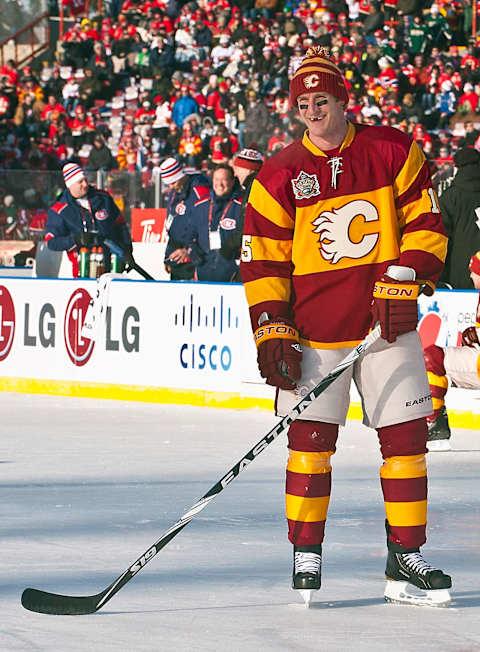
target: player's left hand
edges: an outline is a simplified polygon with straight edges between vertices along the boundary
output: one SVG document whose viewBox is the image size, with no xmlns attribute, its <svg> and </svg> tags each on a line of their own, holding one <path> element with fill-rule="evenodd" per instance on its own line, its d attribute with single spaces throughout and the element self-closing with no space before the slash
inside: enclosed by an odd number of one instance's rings
<svg viewBox="0 0 480 652">
<path fill-rule="evenodd" d="M 394 342 L 398 336 L 416 329 L 418 322 L 418 312 L 417 301 L 420 285 L 415 281 L 399 281 L 385 274 L 374 284 L 372 307 L 371 311 L 373 324 L 379 322 L 381 326 L 381 337 L 390 343 Z"/>
<path fill-rule="evenodd" d="M 480 343 L 476 326 L 471 326 L 466 328 L 462 333 L 461 345 L 473 348 L 480 348 Z"/>
</svg>

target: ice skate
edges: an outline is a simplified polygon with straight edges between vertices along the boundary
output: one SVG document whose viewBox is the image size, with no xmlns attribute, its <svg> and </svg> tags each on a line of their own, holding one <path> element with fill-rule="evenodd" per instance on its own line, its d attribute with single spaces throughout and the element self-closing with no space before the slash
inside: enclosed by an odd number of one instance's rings
<svg viewBox="0 0 480 652">
<path fill-rule="evenodd" d="M 450 605 L 451 599 L 449 590 L 452 584 L 451 577 L 426 562 L 419 551 L 401 553 L 389 551 L 385 572 L 387 580 L 384 596 L 388 602 L 421 606 L 446 607 Z"/>
<path fill-rule="evenodd" d="M 294 561 L 292 581 L 292 588 L 299 591 L 304 601 L 307 608 L 310 606 L 314 592 L 320 588 L 321 584 L 321 576 L 322 546 L 320 544 L 316 546 L 294 546 Z"/>
<path fill-rule="evenodd" d="M 428 430 L 427 449 L 431 452 L 442 452 L 451 450 L 450 441 L 451 433 L 449 425 L 447 412 L 445 406 L 443 406 L 436 418 L 432 422 L 428 421 Z"/>
</svg>

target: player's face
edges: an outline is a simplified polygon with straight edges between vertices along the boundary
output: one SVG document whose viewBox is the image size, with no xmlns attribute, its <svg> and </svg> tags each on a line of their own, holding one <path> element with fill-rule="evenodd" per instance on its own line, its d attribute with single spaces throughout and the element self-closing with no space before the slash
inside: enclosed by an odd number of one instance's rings
<svg viewBox="0 0 480 652">
<path fill-rule="evenodd" d="M 334 143 L 333 146 L 341 143 L 346 132 L 346 122 L 344 112 L 344 103 L 332 95 L 326 92 L 319 92 L 300 95 L 297 100 L 297 104 L 300 115 L 309 132 L 309 136 L 313 143 L 321 148 L 328 144 Z"/>
<path fill-rule="evenodd" d="M 69 187 L 70 194 L 76 199 L 82 198 L 87 194 L 88 188 L 88 183 L 85 177 L 74 183 Z"/>
</svg>

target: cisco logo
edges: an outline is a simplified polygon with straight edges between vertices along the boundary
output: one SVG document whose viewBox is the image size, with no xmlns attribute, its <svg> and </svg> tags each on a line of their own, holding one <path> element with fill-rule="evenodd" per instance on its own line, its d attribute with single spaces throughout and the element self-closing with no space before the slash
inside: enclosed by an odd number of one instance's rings
<svg viewBox="0 0 480 652">
<path fill-rule="evenodd" d="M 226 345 L 219 349 L 216 344 L 211 346 L 204 344 L 197 345 L 184 343 L 180 349 L 180 362 L 183 368 L 189 368 L 202 370 L 208 368 L 213 370 L 222 369 L 226 371 L 230 368 L 232 361 L 232 355 L 230 347 Z"/>
<path fill-rule="evenodd" d="M 191 293 L 188 300 L 174 315 L 174 327 L 184 330 L 187 334 L 179 346 L 179 361 L 182 369 L 208 370 L 221 372 L 230 370 L 233 359 L 232 349 L 228 344 L 224 344 L 220 341 L 222 337 L 232 339 L 235 335 L 234 331 L 239 329 L 239 317 L 224 299 L 222 293 L 214 302 L 209 305 L 204 302 L 200 303 Z M 202 337 L 199 342 L 200 333 Z"/>
</svg>

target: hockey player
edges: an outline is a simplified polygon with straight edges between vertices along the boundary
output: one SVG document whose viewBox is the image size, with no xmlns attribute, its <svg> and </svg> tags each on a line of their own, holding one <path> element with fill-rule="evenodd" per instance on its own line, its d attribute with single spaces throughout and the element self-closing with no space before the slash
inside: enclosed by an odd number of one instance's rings
<svg viewBox="0 0 480 652">
<path fill-rule="evenodd" d="M 476 324 L 465 329 L 462 334 L 462 341 L 460 347 L 455 346 L 441 347 L 434 345 L 427 347 L 424 351 L 425 362 L 433 403 L 433 413 L 427 417 L 428 429 L 428 439 L 427 448 L 431 451 L 447 451 L 451 449 L 450 440 L 451 434 L 445 402 L 445 396 L 450 382 L 453 386 L 469 389 L 480 389 L 480 379 L 479 375 L 480 361 L 480 296 L 476 313 Z M 480 290 L 480 250 L 470 260 L 469 266 L 470 276 L 475 289 Z"/>
<path fill-rule="evenodd" d="M 345 424 L 352 376 L 363 401 L 364 424 L 376 429 L 384 462 L 380 470 L 387 529 L 386 599 L 391 601 L 444 606 L 450 603 L 451 578 L 425 561 L 419 550 L 426 540 L 427 472 L 425 459 L 427 435 L 426 416 L 433 410 L 417 327 L 417 296 L 421 287 L 431 294 L 443 266 L 447 242 L 425 157 L 415 142 L 397 129 L 349 123 L 343 114 L 348 98 L 342 74 L 323 48 L 311 47 L 290 82 L 290 100 L 307 127 L 304 137 L 275 154 L 263 165 L 251 188 L 243 239 L 241 271 L 257 346 L 259 370 L 267 383 L 277 387 L 276 412 L 282 417 L 365 336 L 373 324 L 380 322 L 382 336 L 354 366 L 351 372 L 346 371 L 289 427 L 286 490 L 286 512 L 289 538 L 294 549 L 293 588 L 304 591 L 307 604 L 321 583 L 321 553 L 331 485 L 331 457 L 335 452 L 339 426 Z M 406 588 L 409 583 L 425 591 L 420 597 Z"/>
</svg>

